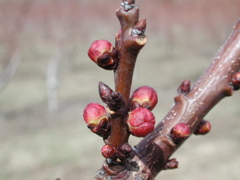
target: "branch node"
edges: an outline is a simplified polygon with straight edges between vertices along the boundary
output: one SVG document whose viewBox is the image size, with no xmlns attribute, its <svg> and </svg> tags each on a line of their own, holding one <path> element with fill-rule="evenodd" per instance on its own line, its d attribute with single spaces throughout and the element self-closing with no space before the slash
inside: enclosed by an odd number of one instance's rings
<svg viewBox="0 0 240 180">
<path fill-rule="evenodd" d="M 164 143 L 168 146 L 170 147 L 174 147 L 177 145 L 171 140 L 173 139 L 169 136 L 162 135 L 158 137 L 154 140 L 155 144 L 159 145 L 159 144 L 163 142 Z"/>
<path fill-rule="evenodd" d="M 238 73 L 234 73 L 231 79 L 230 86 L 231 84 L 234 90 L 239 90 L 240 88 L 240 72 L 236 72 Z"/>
<path fill-rule="evenodd" d="M 177 158 L 173 158 L 173 159 L 168 160 L 167 164 L 165 165 L 164 170 L 174 169 L 178 168 L 179 162 L 175 159 Z"/>
<path fill-rule="evenodd" d="M 190 92 L 191 88 L 191 84 L 189 80 L 184 80 L 178 88 L 177 91 L 179 94 L 183 94 L 186 95 Z"/>
<path fill-rule="evenodd" d="M 183 123 L 179 123 L 177 124 L 172 128 L 171 133 L 172 138 L 175 143 L 177 144 L 182 141 L 186 139 L 190 136 L 191 132 L 191 130 L 188 124 Z"/>
<path fill-rule="evenodd" d="M 195 135 L 204 135 L 208 133 L 208 131 L 209 133 L 211 129 L 211 125 L 209 121 L 203 120 L 202 120 L 196 128 L 194 132 Z"/>
<path fill-rule="evenodd" d="M 122 96 L 120 93 L 114 91 L 108 86 L 102 82 L 99 82 L 99 94 L 103 102 L 107 104 L 108 106 L 109 113 L 112 115 L 115 114 L 124 115 L 126 110 Z"/>
</svg>

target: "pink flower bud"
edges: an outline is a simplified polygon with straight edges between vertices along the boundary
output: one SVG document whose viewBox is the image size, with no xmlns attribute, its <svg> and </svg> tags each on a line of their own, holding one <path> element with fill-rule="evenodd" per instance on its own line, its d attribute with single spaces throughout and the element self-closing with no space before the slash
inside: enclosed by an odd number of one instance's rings
<svg viewBox="0 0 240 180">
<path fill-rule="evenodd" d="M 97 103 L 92 103 L 88 104 L 84 110 L 83 115 L 84 119 L 86 123 L 86 124 L 95 126 L 99 125 L 102 120 L 107 121 L 108 117 L 108 115 L 106 109 L 101 105 Z"/>
<path fill-rule="evenodd" d="M 116 62 L 114 59 L 114 58 L 116 55 L 116 51 L 112 46 L 112 45 L 109 41 L 105 40 L 98 40 L 93 42 L 88 51 L 88 54 L 89 58 L 99 66 L 105 69 L 110 70 L 114 69 L 116 66 Z"/>
<path fill-rule="evenodd" d="M 112 158 L 116 157 L 117 152 L 115 148 L 110 145 L 104 145 L 101 150 L 101 152 L 103 156 L 103 157 L 112 159 Z"/>
<path fill-rule="evenodd" d="M 234 88 L 234 90 L 238 90 L 240 87 L 240 72 L 236 72 L 238 73 L 233 74 L 232 80 L 232 84 Z"/>
<path fill-rule="evenodd" d="M 203 120 L 202 120 L 197 127 L 194 132 L 195 135 L 204 135 L 208 133 L 211 129 L 211 125 L 209 121 Z"/>
<path fill-rule="evenodd" d="M 137 108 L 130 112 L 127 120 L 127 124 L 130 132 L 135 136 L 139 137 L 143 137 L 147 135 L 153 131 L 154 129 L 155 121 L 155 117 L 151 111 L 145 108 Z"/>
<path fill-rule="evenodd" d="M 175 142 L 178 142 L 187 138 L 190 136 L 191 131 L 188 125 L 184 123 L 179 123 L 177 124 L 173 127 L 171 131 L 172 137 Z"/>
<path fill-rule="evenodd" d="M 150 110 L 152 110 L 156 105 L 158 101 L 158 97 L 156 92 L 152 87 L 146 86 L 141 86 L 136 90 L 134 91 L 132 96 L 131 99 L 131 109 L 134 109 L 139 107 L 146 108 Z"/>
<path fill-rule="evenodd" d="M 92 132 L 97 134 L 105 139 L 109 136 L 111 127 L 109 122 L 108 119 L 108 115 L 106 109 L 101 105 L 97 103 L 91 103 L 87 105 L 87 106 L 84 110 L 83 116 L 85 121 L 88 125 L 88 127 Z"/>
</svg>

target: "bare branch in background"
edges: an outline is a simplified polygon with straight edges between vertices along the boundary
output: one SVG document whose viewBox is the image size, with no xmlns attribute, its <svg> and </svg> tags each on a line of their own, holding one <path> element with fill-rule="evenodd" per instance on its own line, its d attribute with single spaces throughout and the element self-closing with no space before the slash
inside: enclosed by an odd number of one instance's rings
<svg viewBox="0 0 240 180">
<path fill-rule="evenodd" d="M 59 65 L 61 61 L 62 57 L 62 54 L 60 48 L 56 49 L 49 60 L 47 69 L 46 78 L 47 91 L 48 99 L 48 107 L 49 111 L 53 113 L 58 111 L 59 107 L 58 98 L 58 94 L 59 76 L 58 78 L 59 70 Z"/>
<path fill-rule="evenodd" d="M 3 69 L 3 72 L 0 77 L 0 91 L 6 86 L 15 75 L 21 61 L 20 55 L 20 51 L 19 42 L 22 34 L 24 30 L 24 26 L 33 1 L 29 0 L 25 0 L 21 5 L 20 9 L 14 23 L 12 24 L 14 25 L 7 34 L 8 45 L 7 44 L 8 49 L 6 50 L 5 54 L 1 60 L 5 66 Z"/>
<path fill-rule="evenodd" d="M 19 50 L 17 49 L 14 50 L 16 51 L 10 51 L 12 52 L 8 55 L 12 56 L 8 58 L 9 64 L 5 67 L 4 71 L 0 77 L 0 91 L 7 85 L 14 76 L 21 61 L 21 58 L 19 54 Z"/>
</svg>

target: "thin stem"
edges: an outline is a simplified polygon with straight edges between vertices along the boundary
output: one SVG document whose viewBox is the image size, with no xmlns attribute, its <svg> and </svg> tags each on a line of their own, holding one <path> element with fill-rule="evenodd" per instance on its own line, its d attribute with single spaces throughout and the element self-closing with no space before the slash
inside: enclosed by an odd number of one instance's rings
<svg viewBox="0 0 240 180">
<path fill-rule="evenodd" d="M 118 147 L 124 143 L 124 142 L 128 142 L 129 134 L 126 127 L 125 122 L 128 110 L 129 98 L 131 89 L 133 72 L 134 72 L 135 63 L 139 52 L 141 48 L 145 45 L 146 41 L 146 37 L 143 33 L 135 35 L 137 34 L 132 33 L 133 29 L 140 28 L 145 29 L 146 25 L 146 21 L 144 19 L 139 25 L 138 21 L 139 17 L 139 9 L 134 6 L 134 1 L 130 1 L 127 5 L 133 8 L 125 10 L 127 8 L 123 5 L 116 12 L 116 14 L 119 19 L 121 25 L 121 29 L 116 38 L 116 47 L 119 54 L 119 64 L 117 68 L 114 73 L 115 79 L 115 90 L 121 94 L 123 98 L 125 105 L 125 109 L 124 112 L 126 113 L 119 117 L 113 117 L 111 120 L 111 132 L 109 138 L 107 139 L 107 143 L 112 145 Z"/>
<path fill-rule="evenodd" d="M 117 43 L 119 45 L 117 48 L 119 52 L 119 63 L 118 67 L 114 73 L 115 77 L 115 88 L 117 92 L 121 93 L 126 104 L 127 106 L 128 104 L 129 98 L 132 82 L 132 78 L 137 57 L 138 53 L 140 49 L 131 49 L 133 45 L 134 41 L 131 36 L 131 32 L 133 28 L 138 21 L 139 15 L 139 9 L 136 7 L 128 11 L 125 11 L 123 7 L 120 7 L 116 12 L 117 17 L 118 17 L 121 24 L 121 27 L 120 38 L 115 41 L 121 41 Z"/>
</svg>

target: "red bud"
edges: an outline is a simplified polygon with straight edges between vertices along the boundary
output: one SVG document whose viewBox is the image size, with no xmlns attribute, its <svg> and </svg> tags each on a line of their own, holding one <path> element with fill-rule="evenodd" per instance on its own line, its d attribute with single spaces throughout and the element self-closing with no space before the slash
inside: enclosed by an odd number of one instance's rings
<svg viewBox="0 0 240 180">
<path fill-rule="evenodd" d="M 128 127 L 131 133 L 135 136 L 139 137 L 143 137 L 147 135 L 153 131 L 154 129 L 155 121 L 155 117 L 151 111 L 147 109 L 143 108 L 137 108 L 130 112 L 127 121 Z"/>
<path fill-rule="evenodd" d="M 116 57 L 116 52 L 112 45 L 109 41 L 105 40 L 98 40 L 93 42 L 88 51 L 88 54 L 89 58 L 99 66 L 105 69 L 110 70 L 114 69 L 116 66 L 116 62 L 114 59 L 115 55 Z"/>
<path fill-rule="evenodd" d="M 117 153 L 116 149 L 110 145 L 104 145 L 101 150 L 102 155 L 106 158 L 111 158 L 111 159 L 115 157 L 116 157 L 116 153 Z"/>
<path fill-rule="evenodd" d="M 84 110 L 83 115 L 85 121 L 89 126 L 90 124 L 96 126 L 103 120 L 107 121 L 106 120 L 108 119 L 108 115 L 106 109 L 101 105 L 97 103 L 92 103 L 88 104 Z"/>
<path fill-rule="evenodd" d="M 134 109 L 138 107 L 146 108 L 150 110 L 152 110 L 156 105 L 158 101 L 158 97 L 156 92 L 152 87 L 146 86 L 141 86 L 136 90 L 134 91 L 132 96 L 131 99 L 131 109 Z"/>
<path fill-rule="evenodd" d="M 189 80 L 184 80 L 180 86 L 179 86 L 177 90 L 178 92 L 179 93 L 184 94 L 188 94 L 190 92 L 191 88 L 190 85 L 191 87 L 190 82 Z"/>
<path fill-rule="evenodd" d="M 171 131 L 172 137 L 175 142 L 177 142 L 181 140 L 183 140 L 189 137 L 191 132 L 191 131 L 188 125 L 184 123 L 179 123 L 177 124 L 173 127 Z"/>
<path fill-rule="evenodd" d="M 233 74 L 232 80 L 232 84 L 234 88 L 234 90 L 238 90 L 240 87 L 240 72 L 236 72 L 238 73 Z"/>
<path fill-rule="evenodd" d="M 211 125 L 209 121 L 203 120 L 199 123 L 199 124 L 194 132 L 195 135 L 203 135 L 208 133 L 211 129 Z"/>
</svg>

